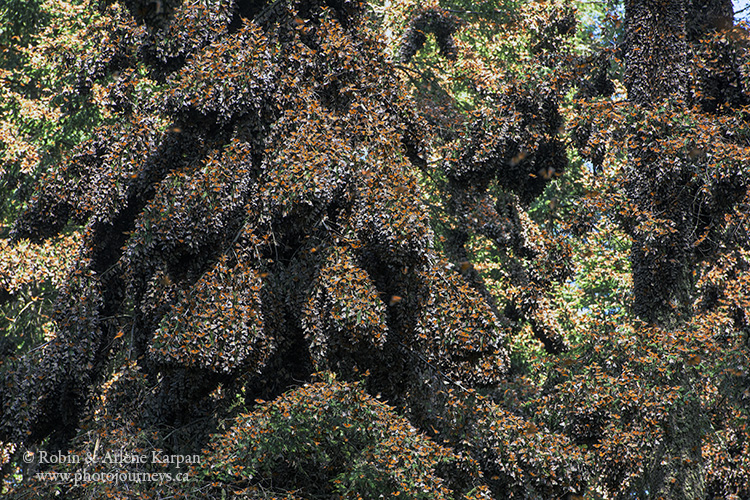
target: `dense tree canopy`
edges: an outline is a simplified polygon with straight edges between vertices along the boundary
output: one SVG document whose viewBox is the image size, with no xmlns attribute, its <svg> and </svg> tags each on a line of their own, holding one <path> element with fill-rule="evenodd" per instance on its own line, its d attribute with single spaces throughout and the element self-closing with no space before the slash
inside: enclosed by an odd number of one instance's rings
<svg viewBox="0 0 750 500">
<path fill-rule="evenodd" d="M 750 196 L 750 119 L 748 115 L 748 35 L 727 1 L 640 0 L 593 2 L 275 0 L 145 0 L 40 2 L 0 6 L 0 135 L 0 237 L 0 460 L 2 493 L 12 498 L 165 498 L 373 498 L 750 499 Z"/>
</svg>

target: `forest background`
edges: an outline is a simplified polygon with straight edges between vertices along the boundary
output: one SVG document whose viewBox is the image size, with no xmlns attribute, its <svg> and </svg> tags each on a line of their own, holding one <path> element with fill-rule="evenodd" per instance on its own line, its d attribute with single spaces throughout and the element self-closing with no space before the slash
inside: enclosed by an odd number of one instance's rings
<svg viewBox="0 0 750 500">
<path fill-rule="evenodd" d="M 750 197 L 750 133 L 747 11 L 725 0 L 479 1 L 221 0 L 5 0 L 0 9 L 0 491 L 4 498 L 301 498 L 750 499 Z M 39 457 L 76 457 L 59 464 Z M 182 465 L 164 457 L 192 457 Z"/>
</svg>

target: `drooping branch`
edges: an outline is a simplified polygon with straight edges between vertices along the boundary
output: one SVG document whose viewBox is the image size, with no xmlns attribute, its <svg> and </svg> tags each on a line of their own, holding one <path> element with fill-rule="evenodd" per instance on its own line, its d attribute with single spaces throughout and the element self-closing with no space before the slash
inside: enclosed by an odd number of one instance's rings
<svg viewBox="0 0 750 500">
<path fill-rule="evenodd" d="M 409 62 L 422 47 L 426 41 L 426 33 L 434 33 L 439 48 L 440 54 L 449 59 L 455 59 L 458 51 L 453 38 L 454 33 L 460 28 L 461 20 L 447 11 L 437 8 L 431 8 L 419 12 L 410 22 L 402 38 L 400 50 L 400 59 L 404 62 Z"/>
</svg>

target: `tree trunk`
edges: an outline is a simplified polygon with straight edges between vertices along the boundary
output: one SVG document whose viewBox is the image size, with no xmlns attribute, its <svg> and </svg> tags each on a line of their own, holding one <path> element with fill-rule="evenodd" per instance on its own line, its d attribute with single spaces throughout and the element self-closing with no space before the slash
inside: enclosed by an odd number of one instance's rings
<svg viewBox="0 0 750 500">
<path fill-rule="evenodd" d="M 631 102 L 648 106 L 666 98 L 684 99 L 687 95 L 688 85 L 688 53 L 686 39 L 686 5 L 684 0 L 626 0 L 626 55 L 625 84 L 628 91 L 628 97 Z"/>
<path fill-rule="evenodd" d="M 629 144 L 628 195 L 638 213 L 632 228 L 633 248 L 631 253 L 634 287 L 634 309 L 637 316 L 647 323 L 668 330 L 678 329 L 692 314 L 695 258 L 691 240 L 692 221 L 691 199 L 697 187 L 691 182 L 685 162 L 664 153 L 659 142 L 669 137 L 668 127 L 640 127 L 633 131 Z M 687 37 L 686 12 L 693 6 L 685 0 L 626 0 L 625 84 L 630 102 L 644 107 L 646 119 L 661 125 L 658 116 L 650 116 L 659 105 L 682 107 L 688 99 L 690 70 Z M 663 424 L 664 438 L 645 467 L 638 494 L 657 499 L 682 500 L 696 500 L 705 498 L 704 474 L 701 453 L 702 432 L 700 404 L 695 384 L 684 366 L 675 376 L 683 392 Z"/>
</svg>

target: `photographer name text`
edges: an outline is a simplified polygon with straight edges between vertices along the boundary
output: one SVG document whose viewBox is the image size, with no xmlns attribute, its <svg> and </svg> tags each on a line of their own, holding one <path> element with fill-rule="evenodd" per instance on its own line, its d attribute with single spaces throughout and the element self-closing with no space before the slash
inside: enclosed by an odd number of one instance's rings
<svg viewBox="0 0 750 500">
<path fill-rule="evenodd" d="M 105 464 L 118 465 L 155 464 L 179 468 L 183 465 L 199 464 L 201 460 L 200 455 L 167 454 L 156 451 L 147 454 L 132 452 L 123 449 L 99 454 L 88 452 L 84 455 L 65 453 L 60 451 L 54 452 L 41 451 L 33 452 L 29 451 L 24 454 L 23 459 L 26 463 L 33 463 L 54 465 L 61 464 Z"/>
</svg>

